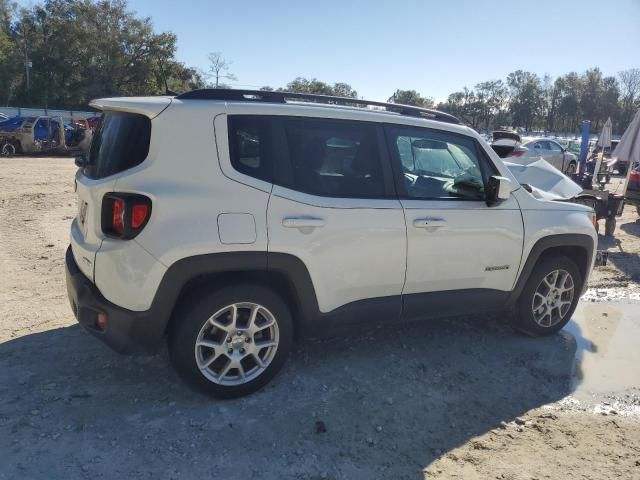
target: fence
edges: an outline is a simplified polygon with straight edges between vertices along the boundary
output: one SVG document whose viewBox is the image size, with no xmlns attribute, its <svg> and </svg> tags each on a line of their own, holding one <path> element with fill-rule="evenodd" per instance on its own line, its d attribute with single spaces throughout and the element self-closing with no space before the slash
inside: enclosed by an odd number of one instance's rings
<svg viewBox="0 0 640 480">
<path fill-rule="evenodd" d="M 3 113 L 9 117 L 20 116 L 57 116 L 62 117 L 65 119 L 81 119 L 97 115 L 96 112 L 82 111 L 41 108 L 2 107 L 0 105 L 0 113 Z"/>
</svg>

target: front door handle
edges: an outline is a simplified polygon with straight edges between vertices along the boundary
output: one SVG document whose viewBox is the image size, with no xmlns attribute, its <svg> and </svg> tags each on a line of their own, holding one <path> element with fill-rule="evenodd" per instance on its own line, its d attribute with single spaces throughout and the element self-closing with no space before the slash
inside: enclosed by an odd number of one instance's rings
<svg viewBox="0 0 640 480">
<path fill-rule="evenodd" d="M 445 219 L 441 218 L 431 217 L 427 217 L 425 218 L 415 219 L 413 222 L 413 226 L 416 228 L 439 228 L 444 227 L 447 223 Z"/>
<path fill-rule="evenodd" d="M 319 228 L 324 226 L 325 224 L 324 220 L 320 218 L 310 217 L 288 217 L 283 219 L 282 225 L 287 228 Z"/>
</svg>

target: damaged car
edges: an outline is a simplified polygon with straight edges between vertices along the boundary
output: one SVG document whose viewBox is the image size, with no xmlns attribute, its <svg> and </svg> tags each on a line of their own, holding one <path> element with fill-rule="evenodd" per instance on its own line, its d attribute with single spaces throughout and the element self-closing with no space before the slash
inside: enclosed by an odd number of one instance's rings
<svg viewBox="0 0 640 480">
<path fill-rule="evenodd" d="M 27 154 L 50 153 L 73 153 L 79 151 L 86 151 L 91 143 L 92 129 L 82 127 L 82 125 L 63 122 L 63 117 L 37 116 L 16 116 L 0 123 L 0 155 L 8 157 L 22 153 Z"/>
</svg>

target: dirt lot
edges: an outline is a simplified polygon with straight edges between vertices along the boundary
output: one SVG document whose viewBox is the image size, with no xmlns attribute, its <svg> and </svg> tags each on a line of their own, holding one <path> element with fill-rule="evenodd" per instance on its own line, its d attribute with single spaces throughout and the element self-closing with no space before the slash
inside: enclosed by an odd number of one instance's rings
<svg viewBox="0 0 640 480">
<path fill-rule="evenodd" d="M 303 344 L 269 388 L 250 397 L 232 401 L 214 401 L 186 388 L 171 370 L 165 353 L 154 357 L 123 357 L 114 353 L 78 328 L 66 300 L 63 259 L 70 221 L 75 214 L 72 159 L 0 159 L 0 466 L 0 479 L 155 478 L 375 479 L 379 478 L 550 479 L 640 479 L 640 357 L 637 346 L 640 339 L 640 229 L 635 210 L 628 208 L 619 220 L 615 240 L 600 237 L 600 247 L 610 250 L 610 265 L 593 273 L 588 294 L 567 329 L 552 338 L 534 339 L 514 335 L 501 317 L 469 318 L 441 321 L 396 331 L 386 329 L 350 337 Z"/>
</svg>

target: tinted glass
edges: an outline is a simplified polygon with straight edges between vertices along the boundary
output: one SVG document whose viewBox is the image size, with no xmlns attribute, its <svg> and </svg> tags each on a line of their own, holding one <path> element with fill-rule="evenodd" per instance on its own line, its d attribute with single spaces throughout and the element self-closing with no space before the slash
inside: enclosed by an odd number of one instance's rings
<svg viewBox="0 0 640 480">
<path fill-rule="evenodd" d="M 270 182 L 272 165 L 270 154 L 270 146 L 272 139 L 270 121 L 265 117 L 236 116 L 229 119 L 229 142 L 232 166 L 241 173 Z"/>
<path fill-rule="evenodd" d="M 286 135 L 292 170 L 293 188 L 303 192 L 315 195 L 337 197 L 383 197 L 385 193 L 383 173 L 375 128 L 365 123 L 319 119 L 298 119 L 288 119 L 285 124 Z"/>
<path fill-rule="evenodd" d="M 473 139 L 441 131 L 418 129 L 391 128 L 391 142 L 396 149 L 403 168 L 403 179 L 407 194 L 411 198 L 429 199 L 458 198 L 485 200 L 484 179 L 477 148 Z"/>
<path fill-rule="evenodd" d="M 118 112 L 105 112 L 101 125 L 93 138 L 90 150 L 88 166 L 84 170 L 84 174 L 93 179 L 103 178 L 123 171 L 138 165 L 144 161 L 148 155 L 151 131 L 151 122 L 148 117 L 138 114 Z"/>
</svg>

